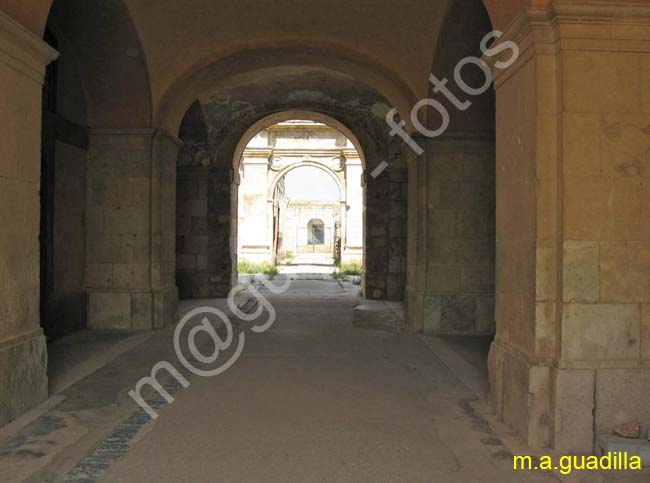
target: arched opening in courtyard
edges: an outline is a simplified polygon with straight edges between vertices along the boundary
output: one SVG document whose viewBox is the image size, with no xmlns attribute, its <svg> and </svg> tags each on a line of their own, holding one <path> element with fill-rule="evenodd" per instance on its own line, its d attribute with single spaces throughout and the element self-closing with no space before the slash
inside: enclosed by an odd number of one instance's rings
<svg viewBox="0 0 650 483">
<path fill-rule="evenodd" d="M 278 266 L 280 273 L 309 273 L 332 274 L 340 269 L 350 272 L 354 266 L 360 277 L 363 254 L 363 170 L 361 158 L 354 145 L 343 133 L 321 122 L 293 119 L 274 124 L 258 132 L 246 145 L 239 164 L 238 177 L 238 218 L 237 253 L 239 274 L 257 273 Z"/>
</svg>

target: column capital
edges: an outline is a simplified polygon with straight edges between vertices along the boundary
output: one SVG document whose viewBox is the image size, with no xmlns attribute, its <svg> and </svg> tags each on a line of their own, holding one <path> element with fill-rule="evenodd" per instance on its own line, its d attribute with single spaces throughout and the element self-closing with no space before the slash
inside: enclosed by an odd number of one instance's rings
<svg viewBox="0 0 650 483">
<path fill-rule="evenodd" d="M 6 14 L 0 11 L 0 62 L 4 63 L 38 83 L 42 84 L 47 64 L 59 57 L 59 53 L 42 40 Z"/>
</svg>

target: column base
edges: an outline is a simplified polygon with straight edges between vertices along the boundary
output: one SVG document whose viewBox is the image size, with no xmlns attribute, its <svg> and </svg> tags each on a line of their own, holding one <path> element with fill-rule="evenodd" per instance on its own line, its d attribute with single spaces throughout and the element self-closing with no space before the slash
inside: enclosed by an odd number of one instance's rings
<svg viewBox="0 0 650 483">
<path fill-rule="evenodd" d="M 488 362 L 490 389 L 489 400 L 496 409 L 497 418 L 511 426 L 527 443 L 529 447 L 535 449 L 552 447 L 553 443 L 554 422 L 551 402 L 552 382 L 556 375 L 553 367 L 534 364 L 522 353 L 501 342 L 497 339 L 491 345 Z"/>
<path fill-rule="evenodd" d="M 0 404 L 0 427 L 47 399 L 48 393 L 46 340 L 40 329 L 30 334 L 0 342 Z"/>
<path fill-rule="evenodd" d="M 432 334 L 488 335 L 494 334 L 495 329 L 494 306 L 495 302 L 494 295 L 490 293 L 465 293 L 461 292 L 440 294 L 416 291 L 407 288 L 407 304 L 410 323 L 419 330 Z"/>
<path fill-rule="evenodd" d="M 583 368 L 546 366 L 530 362 L 524 355 L 497 340 L 492 344 L 488 362 L 490 378 L 490 401 L 496 409 L 497 417 L 511 426 L 533 449 L 551 447 L 560 453 L 591 453 L 595 450 L 596 438 L 601 434 L 611 434 L 616 425 L 629 421 L 638 421 L 643 428 L 650 428 L 650 407 L 648 403 L 648 388 L 650 384 L 650 367 L 613 368 L 609 367 Z"/>
<path fill-rule="evenodd" d="M 96 330 L 108 330 L 112 329 L 131 330 L 149 330 L 163 328 L 175 324 L 178 318 L 178 293 L 176 286 L 162 291 L 140 292 L 106 292 L 99 291 L 89 292 L 88 315 L 88 328 Z"/>
</svg>

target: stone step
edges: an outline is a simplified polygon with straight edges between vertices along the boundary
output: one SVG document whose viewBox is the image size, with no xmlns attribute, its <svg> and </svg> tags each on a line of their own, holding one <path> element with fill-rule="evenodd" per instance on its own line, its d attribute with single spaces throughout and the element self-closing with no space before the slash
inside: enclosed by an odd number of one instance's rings
<svg viewBox="0 0 650 483">
<path fill-rule="evenodd" d="M 609 434 L 602 434 L 598 436 L 598 445 L 603 454 L 619 452 L 627 453 L 628 458 L 632 456 L 640 456 L 642 467 L 650 467 L 650 441 L 646 439 L 639 439 L 625 438 Z"/>
</svg>

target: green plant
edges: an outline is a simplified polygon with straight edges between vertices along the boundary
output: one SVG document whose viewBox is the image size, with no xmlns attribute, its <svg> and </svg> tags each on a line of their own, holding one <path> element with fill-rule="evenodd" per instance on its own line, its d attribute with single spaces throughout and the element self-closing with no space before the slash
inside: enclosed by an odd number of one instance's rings
<svg viewBox="0 0 650 483">
<path fill-rule="evenodd" d="M 294 254 L 291 250 L 287 250 L 285 253 L 284 259 L 286 263 L 290 263 L 295 259 L 295 255 Z"/>
<path fill-rule="evenodd" d="M 339 272 L 335 271 L 332 274 L 332 278 L 336 280 L 345 280 L 347 279 L 347 275 L 345 275 Z"/>
<path fill-rule="evenodd" d="M 341 264 L 339 271 L 340 274 L 345 275 L 354 275 L 358 276 L 362 275 L 363 269 L 361 263 L 355 262 L 350 263 Z"/>
<path fill-rule="evenodd" d="M 249 275 L 256 274 L 261 274 L 268 275 L 272 279 L 277 276 L 279 272 L 276 266 L 272 264 L 267 262 L 257 263 L 251 262 L 247 260 L 238 260 L 238 272 L 241 274 L 245 274 Z"/>
</svg>

